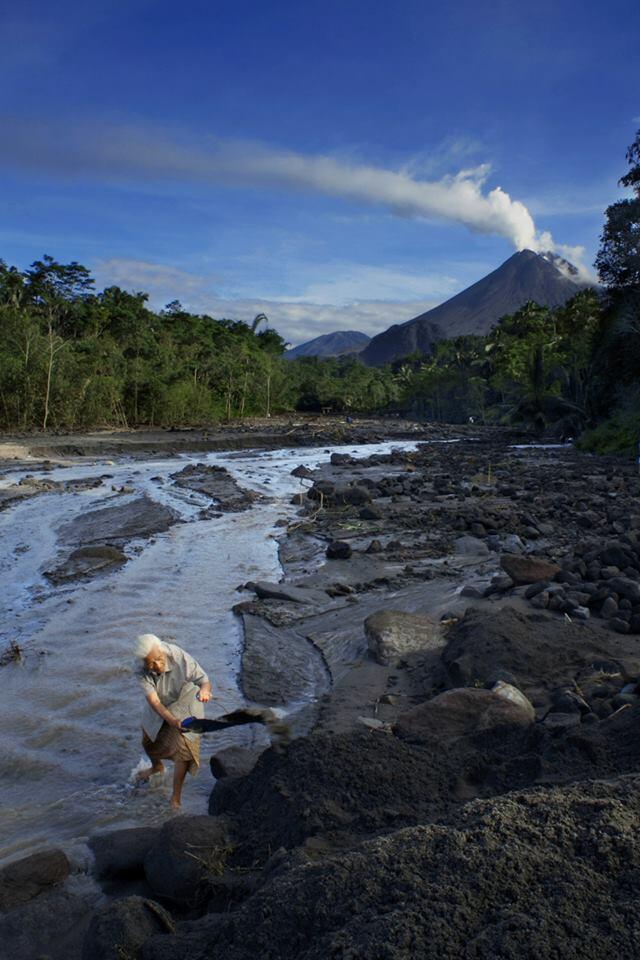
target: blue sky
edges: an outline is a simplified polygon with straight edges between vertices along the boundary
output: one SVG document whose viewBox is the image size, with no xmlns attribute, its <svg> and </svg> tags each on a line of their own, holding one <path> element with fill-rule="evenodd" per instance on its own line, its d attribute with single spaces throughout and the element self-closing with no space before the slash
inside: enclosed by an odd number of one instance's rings
<svg viewBox="0 0 640 960">
<path fill-rule="evenodd" d="M 335 329 L 359 329 L 372 334 L 433 306 L 485 275 L 521 247 L 556 250 L 590 270 L 607 205 L 623 194 L 616 181 L 625 170 L 625 151 L 640 124 L 640 4 L 624 0 L 541 3 L 324 0 L 169 2 L 161 0 L 24 1 L 19 5 L 0 0 L 0 257 L 23 268 L 46 252 L 63 261 L 77 259 L 91 268 L 100 283 L 147 291 L 157 308 L 175 297 L 192 309 L 249 321 L 261 310 L 292 344 Z"/>
</svg>

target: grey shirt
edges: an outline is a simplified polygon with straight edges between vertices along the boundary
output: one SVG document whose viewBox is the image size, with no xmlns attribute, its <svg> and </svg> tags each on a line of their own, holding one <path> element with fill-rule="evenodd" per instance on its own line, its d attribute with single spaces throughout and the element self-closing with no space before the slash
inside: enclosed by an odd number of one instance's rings
<svg viewBox="0 0 640 960">
<path fill-rule="evenodd" d="M 143 670 L 140 681 L 140 685 L 145 697 L 152 692 L 156 693 L 161 703 L 177 718 L 182 720 L 189 716 L 204 717 L 204 705 L 195 697 L 203 683 L 210 681 L 207 674 L 193 657 L 176 644 L 163 642 L 162 646 L 167 656 L 167 666 L 165 671 L 159 675 Z M 149 703 L 145 702 L 142 720 L 142 727 L 151 740 L 155 741 L 163 722 L 162 717 L 153 709 Z M 184 734 L 192 740 L 195 735 Z"/>
</svg>

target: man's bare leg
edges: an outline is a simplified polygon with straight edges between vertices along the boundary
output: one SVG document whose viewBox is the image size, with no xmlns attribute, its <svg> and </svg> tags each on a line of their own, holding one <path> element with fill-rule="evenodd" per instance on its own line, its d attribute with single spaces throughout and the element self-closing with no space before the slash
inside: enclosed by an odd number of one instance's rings
<svg viewBox="0 0 640 960">
<path fill-rule="evenodd" d="M 152 776 L 164 772 L 165 768 L 163 763 L 160 761 L 153 761 L 151 766 L 140 771 L 136 774 L 135 779 L 136 782 L 140 782 L 148 780 Z"/>
<path fill-rule="evenodd" d="M 174 762 L 173 791 L 171 801 L 171 807 L 175 810 L 180 809 L 181 803 L 182 788 L 189 766 L 189 762 L 178 760 Z"/>
<path fill-rule="evenodd" d="M 143 740 L 142 745 L 145 752 L 151 761 L 151 766 L 138 772 L 135 777 L 135 782 L 142 782 L 147 780 L 152 776 L 164 772 L 164 764 L 159 760 L 153 760 L 148 751 L 145 745 L 146 736 Z"/>
</svg>

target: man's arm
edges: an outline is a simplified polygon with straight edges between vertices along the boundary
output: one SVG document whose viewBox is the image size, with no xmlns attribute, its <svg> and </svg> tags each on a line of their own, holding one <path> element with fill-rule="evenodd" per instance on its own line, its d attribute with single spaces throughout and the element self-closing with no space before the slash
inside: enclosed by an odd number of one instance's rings
<svg viewBox="0 0 640 960">
<path fill-rule="evenodd" d="M 147 701 L 153 710 L 169 725 L 177 729 L 181 729 L 181 721 L 172 714 L 161 702 L 156 692 L 152 691 L 147 694 L 146 697 Z"/>
</svg>

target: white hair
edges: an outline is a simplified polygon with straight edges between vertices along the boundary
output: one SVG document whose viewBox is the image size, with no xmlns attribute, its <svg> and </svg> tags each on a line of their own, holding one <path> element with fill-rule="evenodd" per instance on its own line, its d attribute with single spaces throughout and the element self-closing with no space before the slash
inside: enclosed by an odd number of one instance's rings
<svg viewBox="0 0 640 960">
<path fill-rule="evenodd" d="M 164 650 L 164 644 L 160 638 L 153 634 L 142 634 L 137 637 L 135 648 L 135 656 L 138 658 L 143 659 L 147 657 L 152 650 L 157 649 Z"/>
</svg>

